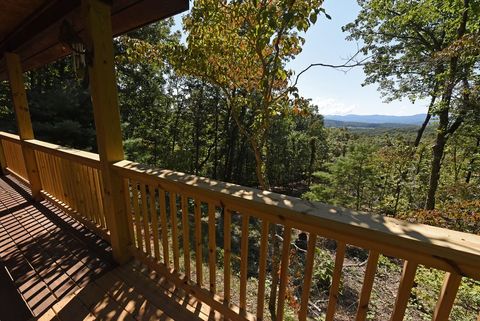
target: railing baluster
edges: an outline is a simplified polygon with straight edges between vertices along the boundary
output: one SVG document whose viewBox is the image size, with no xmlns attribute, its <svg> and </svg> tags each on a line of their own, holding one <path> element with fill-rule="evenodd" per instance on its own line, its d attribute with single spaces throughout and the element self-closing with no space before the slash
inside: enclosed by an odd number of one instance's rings
<svg viewBox="0 0 480 321">
<path fill-rule="evenodd" d="M 79 186 L 82 191 L 82 193 L 84 201 L 85 212 L 84 216 L 90 220 L 91 222 L 96 223 L 95 215 L 94 215 L 91 204 L 90 191 L 90 187 L 88 183 L 87 182 L 88 175 L 86 171 L 85 170 L 85 166 L 81 165 L 82 164 L 77 164 L 78 168 L 79 178 L 80 182 L 80 186 Z"/>
<path fill-rule="evenodd" d="M 59 158 L 60 166 L 61 183 L 62 188 L 64 192 L 65 200 L 65 204 L 67 204 L 70 208 L 74 209 L 78 209 L 77 204 L 74 204 L 72 186 L 72 184 L 74 184 L 77 182 L 72 182 L 73 178 L 77 175 L 69 175 L 70 169 L 68 165 L 69 165 L 67 160 Z"/>
<path fill-rule="evenodd" d="M 47 170 L 47 166 L 45 160 L 44 153 L 40 152 L 36 152 L 38 166 L 39 168 L 42 187 L 43 190 L 48 193 L 51 194 L 51 180 L 50 182 L 51 176 Z"/>
<path fill-rule="evenodd" d="M 232 211 L 228 207 L 224 207 L 224 301 L 229 304 L 231 297 L 231 229 Z"/>
<path fill-rule="evenodd" d="M 195 227 L 195 246 L 196 268 L 196 274 L 197 284 L 201 287 L 203 283 L 203 269 L 202 246 L 202 229 L 201 212 L 200 203 L 196 197 L 194 203 Z"/>
<path fill-rule="evenodd" d="M 146 192 L 146 187 L 144 183 L 142 182 L 140 186 L 141 197 L 142 207 L 142 213 L 143 229 L 144 235 L 143 233 L 145 244 L 145 249 L 147 256 L 152 256 L 151 247 L 150 230 L 149 226 L 148 207 Z"/>
<path fill-rule="evenodd" d="M 332 282 L 329 293 L 329 298 L 325 321 L 333 321 L 334 316 L 338 299 L 339 288 L 342 274 L 343 265 L 345 254 L 346 248 L 346 244 L 342 242 L 337 242 L 336 256 L 335 261 L 335 265 L 332 277 Z"/>
<path fill-rule="evenodd" d="M 188 210 L 188 206 L 187 202 L 188 200 L 186 196 L 182 195 L 181 198 L 182 223 L 182 227 L 183 233 L 182 232 L 183 241 L 184 263 L 185 274 L 188 281 L 191 277 L 190 256 L 190 248 L 189 244 L 190 240 L 189 233 Z"/>
<path fill-rule="evenodd" d="M 155 185 L 151 184 L 149 184 L 149 188 L 150 210 L 150 214 L 152 222 L 152 228 L 154 244 L 154 256 L 156 259 L 156 261 L 160 261 L 160 257 L 159 240 L 158 216 L 156 204 L 156 194 Z"/>
<path fill-rule="evenodd" d="M 308 308 L 308 304 L 313 271 L 313 266 L 315 255 L 316 245 L 316 241 L 317 237 L 314 233 L 310 233 L 308 243 L 306 261 L 304 278 L 303 287 L 302 285 L 301 306 L 299 312 L 299 320 L 306 320 Z"/>
<path fill-rule="evenodd" d="M 367 263 L 364 280 L 357 309 L 356 321 L 365 321 L 366 319 L 370 297 L 373 286 L 375 274 L 377 269 L 377 265 L 379 257 L 379 253 L 375 251 L 370 251 Z"/>
<path fill-rule="evenodd" d="M 78 165 L 79 167 L 80 179 L 82 183 L 82 189 L 84 189 L 84 192 L 83 192 L 85 199 L 86 210 L 88 214 L 87 215 L 94 224 L 97 223 L 97 222 L 92 204 L 91 191 L 89 182 L 88 177 L 88 172 L 85 165 L 79 164 Z"/>
<path fill-rule="evenodd" d="M 216 249 L 215 226 L 215 211 L 216 211 L 214 203 L 208 203 L 208 223 L 209 245 L 209 272 L 210 292 L 215 294 L 216 290 Z"/>
<path fill-rule="evenodd" d="M 268 243 L 268 233 L 269 223 L 264 219 L 262 220 L 261 235 L 260 245 L 259 266 L 258 293 L 257 304 L 257 320 L 262 321 L 263 319 L 265 299 L 265 292 L 266 270 L 267 257 Z"/>
<path fill-rule="evenodd" d="M 86 207 L 84 198 L 83 193 L 84 189 L 80 180 L 80 175 L 78 165 L 75 169 L 75 164 L 68 160 L 64 160 L 64 177 L 67 182 L 69 190 L 69 201 L 68 205 L 73 208 L 82 216 L 86 216 Z"/>
<path fill-rule="evenodd" d="M 288 271 L 290 251 L 291 231 L 291 226 L 284 226 L 284 232 L 282 250 L 281 264 L 280 279 L 280 283 L 278 295 L 278 299 L 277 318 L 279 320 L 283 320 L 285 300 L 286 288 L 288 281 Z"/>
<path fill-rule="evenodd" d="M 102 227 L 107 228 L 106 224 L 105 213 L 105 205 L 103 199 L 103 185 L 101 180 L 101 176 L 98 169 L 94 169 L 92 173 L 94 177 L 95 189 L 95 193 L 98 201 L 98 205 L 99 213 L 101 224 Z M 132 192 L 133 190 L 133 183 L 131 180 L 132 186 Z M 132 239 L 133 243 L 134 239 Z"/>
<path fill-rule="evenodd" d="M 92 168 L 88 166 L 84 166 L 85 170 L 85 178 L 87 182 L 89 188 L 87 192 L 88 192 L 88 194 L 90 206 L 94 220 L 98 226 L 102 226 L 100 217 L 98 209 L 98 202 L 96 196 L 96 190 L 95 192 L 93 177 L 92 172 Z"/>
<path fill-rule="evenodd" d="M 418 264 L 414 262 L 409 261 L 405 261 L 404 264 L 401 278 L 398 292 L 394 308 L 392 314 L 391 321 L 403 321 L 404 317 L 413 284 Z"/>
<path fill-rule="evenodd" d="M 134 229 L 132 215 L 132 203 L 130 193 L 130 186 L 129 179 L 125 177 L 124 182 L 124 190 L 125 202 L 127 219 L 129 227 L 129 233 L 132 244 L 134 246 L 139 247 L 136 244 L 134 233 Z"/>
<path fill-rule="evenodd" d="M 168 267 L 170 266 L 169 252 L 168 237 L 167 216 L 166 207 L 166 199 L 165 192 L 164 190 L 159 188 L 159 200 L 160 218 L 162 233 L 161 232 L 162 242 L 162 246 L 163 260 L 164 264 Z"/>
<path fill-rule="evenodd" d="M 102 227 L 103 226 L 101 216 L 101 212 L 99 208 L 98 194 L 97 191 L 95 183 L 94 173 L 94 169 L 90 167 L 86 166 L 87 171 L 88 179 L 90 189 L 89 192 L 91 198 L 92 204 L 93 214 L 98 225 L 98 226 Z M 130 215 L 131 209 L 127 213 L 127 215 Z M 130 239 L 133 241 L 133 238 Z"/>
<path fill-rule="evenodd" d="M 69 162 L 74 171 L 76 171 L 77 184 L 73 184 L 74 190 L 74 194 L 73 198 L 80 197 L 80 202 L 76 200 L 77 202 L 82 204 L 82 211 L 79 211 L 80 215 L 85 218 L 89 221 L 94 221 L 89 210 L 87 195 L 87 189 L 82 178 L 83 174 L 82 171 L 82 167 L 80 164 L 76 164 L 72 162 Z"/>
<path fill-rule="evenodd" d="M 451 273 L 447 272 L 444 279 L 440 294 L 433 316 L 433 321 L 448 321 L 450 313 L 460 285 L 462 277 L 461 275 L 455 273 Z"/>
<path fill-rule="evenodd" d="M 177 207 L 176 194 L 172 192 L 169 192 L 170 215 L 171 218 L 172 232 L 173 258 L 174 265 L 174 269 L 178 271 L 179 271 L 179 245 L 178 234 L 177 211 Z"/>
<path fill-rule="evenodd" d="M 242 214 L 241 246 L 240 279 L 240 308 L 242 312 L 245 312 L 246 306 L 247 287 L 248 267 L 248 245 L 249 237 L 248 239 L 249 223 L 249 216 L 245 214 Z"/>
<path fill-rule="evenodd" d="M 143 251 L 143 244 L 141 228 L 140 217 L 140 213 L 138 197 L 139 197 L 138 192 L 138 182 L 136 181 L 131 181 L 132 187 L 132 192 L 135 222 L 134 220 L 134 224 L 135 228 L 137 243 L 137 249 L 141 251 Z"/>
<path fill-rule="evenodd" d="M 51 195 L 55 197 L 58 200 L 62 202 L 63 198 L 60 194 L 58 186 L 60 180 L 57 173 L 55 157 L 50 155 L 44 154 L 46 155 L 46 159 L 48 166 L 48 171 L 51 173 L 52 177 L 52 184 L 53 182 Z"/>
</svg>

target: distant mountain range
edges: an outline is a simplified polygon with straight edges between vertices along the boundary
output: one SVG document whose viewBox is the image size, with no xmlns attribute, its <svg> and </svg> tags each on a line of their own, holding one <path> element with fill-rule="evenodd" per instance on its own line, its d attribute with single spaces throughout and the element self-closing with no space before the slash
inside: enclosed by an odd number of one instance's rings
<svg viewBox="0 0 480 321">
<path fill-rule="evenodd" d="M 420 125 L 424 120 L 427 114 L 420 114 L 405 116 L 378 115 L 361 115 L 350 114 L 346 115 L 324 115 L 325 119 L 340 121 L 350 122 L 374 123 L 379 124 L 386 123 L 405 124 Z"/>
<path fill-rule="evenodd" d="M 325 123 L 326 127 L 341 127 L 364 128 L 398 128 L 418 126 L 422 124 L 427 114 L 419 114 L 407 116 L 376 115 L 360 115 L 350 114 L 348 115 L 324 115 Z"/>
</svg>

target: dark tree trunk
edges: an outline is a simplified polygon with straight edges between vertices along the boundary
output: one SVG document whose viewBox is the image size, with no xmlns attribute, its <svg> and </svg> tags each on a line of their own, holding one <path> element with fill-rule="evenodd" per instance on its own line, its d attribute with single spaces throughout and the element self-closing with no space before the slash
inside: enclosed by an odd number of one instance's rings
<svg viewBox="0 0 480 321">
<path fill-rule="evenodd" d="M 480 146 L 480 135 L 478 138 L 477 136 L 476 144 L 475 148 L 473 152 L 473 155 L 469 163 L 468 170 L 466 176 L 465 181 L 467 184 L 470 183 L 471 178 L 473 169 L 472 170 L 475 160 L 475 155 L 478 151 Z"/>
<path fill-rule="evenodd" d="M 440 113 L 439 117 L 440 119 L 439 128 L 437 132 L 436 141 L 433 147 L 432 152 L 432 158 L 430 178 L 425 209 L 430 210 L 434 210 L 436 200 L 435 195 L 437 190 L 440 177 L 441 163 L 447 139 L 446 136 L 446 129 L 448 125 L 448 108 Z"/>
<path fill-rule="evenodd" d="M 230 110 L 225 121 L 225 126 L 227 135 L 226 146 L 226 155 L 224 169 L 224 179 L 227 181 L 231 181 L 233 172 L 233 165 L 235 157 L 238 137 L 238 127 L 234 125 L 231 125 L 231 110 Z"/>
<path fill-rule="evenodd" d="M 451 136 L 464 120 L 459 115 L 450 128 L 448 128 L 449 124 L 449 112 L 454 88 L 457 82 L 458 63 L 459 57 L 456 55 L 450 59 L 449 68 L 449 76 L 447 81 L 445 90 L 442 96 L 443 107 L 439 114 L 439 125 L 437 131 L 436 143 L 433 148 L 432 154 L 432 162 L 429 186 L 425 208 L 432 211 L 435 207 L 435 195 L 437 190 L 440 177 L 441 163 L 446 143 L 449 136 Z M 470 0 L 464 0 L 464 8 L 461 21 L 457 31 L 457 39 L 461 39 L 465 33 L 468 17 L 468 8 L 470 4 Z"/>
<path fill-rule="evenodd" d="M 431 118 L 431 114 L 429 113 L 428 113 L 422 125 L 418 131 L 417 134 L 416 139 L 414 143 L 414 147 L 418 147 L 419 145 L 424 132 Z M 436 98 L 432 98 L 432 105 L 435 99 Z"/>
<path fill-rule="evenodd" d="M 200 141 L 201 135 L 201 111 L 202 109 L 201 102 L 203 99 L 203 88 L 202 86 L 200 97 L 201 97 L 197 102 L 196 108 L 194 110 L 194 124 L 195 130 L 193 131 L 194 135 L 195 149 L 195 154 L 194 165 L 195 175 L 199 175 L 200 167 L 200 157 L 201 139 Z"/>
<path fill-rule="evenodd" d="M 218 101 L 215 106 L 215 121 L 214 128 L 215 126 L 214 139 L 214 154 L 213 167 L 213 171 L 212 175 L 213 179 L 217 179 L 217 174 L 219 157 L 218 152 L 218 132 L 219 118 Z"/>
<path fill-rule="evenodd" d="M 309 166 L 308 171 L 308 184 L 310 187 L 312 178 L 314 167 L 316 156 L 316 139 L 314 136 L 310 141 L 310 149 L 311 149 Z"/>
</svg>

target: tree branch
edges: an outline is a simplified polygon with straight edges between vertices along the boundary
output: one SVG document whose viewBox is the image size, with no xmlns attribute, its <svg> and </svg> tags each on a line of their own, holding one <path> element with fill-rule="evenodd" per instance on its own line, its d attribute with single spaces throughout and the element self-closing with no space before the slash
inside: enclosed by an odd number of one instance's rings
<svg viewBox="0 0 480 321">
<path fill-rule="evenodd" d="M 336 69 L 349 69 L 345 71 L 341 70 L 345 73 L 348 72 L 351 68 L 357 67 L 364 66 L 366 61 L 372 57 L 369 56 L 357 61 L 354 58 L 360 54 L 360 50 L 358 50 L 354 55 L 343 64 L 335 65 L 334 64 L 316 63 L 311 64 L 300 72 L 296 77 L 295 81 L 291 87 L 295 87 L 298 83 L 300 76 L 309 70 L 314 67 L 324 67 Z"/>
</svg>

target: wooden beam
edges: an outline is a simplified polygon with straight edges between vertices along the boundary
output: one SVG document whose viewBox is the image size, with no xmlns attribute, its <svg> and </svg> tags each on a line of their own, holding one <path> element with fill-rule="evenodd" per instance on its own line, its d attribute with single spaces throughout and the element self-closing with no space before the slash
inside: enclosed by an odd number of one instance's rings
<svg viewBox="0 0 480 321">
<path fill-rule="evenodd" d="M 41 182 L 36 160 L 34 150 L 23 144 L 24 140 L 34 139 L 34 135 L 30 115 L 23 76 L 20 58 L 17 54 L 11 53 L 5 53 L 5 59 L 15 114 L 19 136 L 22 143 L 22 152 L 25 160 L 25 165 L 33 199 L 37 200 L 37 201 L 42 199 L 41 190 Z"/>
<path fill-rule="evenodd" d="M 128 224 L 122 179 L 117 173 L 113 171 L 111 166 L 116 162 L 124 159 L 117 88 L 115 75 L 110 7 L 107 3 L 99 0 L 82 0 L 82 9 L 83 17 L 86 28 L 86 46 L 92 58 L 89 67 L 90 89 L 95 121 L 97 142 L 103 177 L 107 226 L 110 231 L 114 260 L 122 264 L 131 258 L 129 247 L 132 242 L 129 236 Z"/>
</svg>

